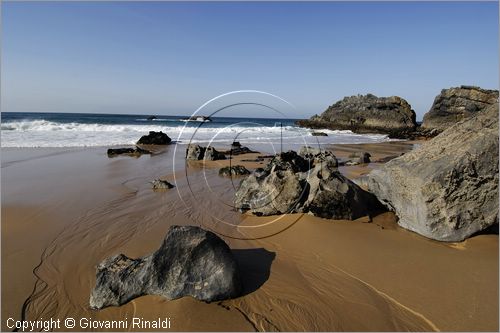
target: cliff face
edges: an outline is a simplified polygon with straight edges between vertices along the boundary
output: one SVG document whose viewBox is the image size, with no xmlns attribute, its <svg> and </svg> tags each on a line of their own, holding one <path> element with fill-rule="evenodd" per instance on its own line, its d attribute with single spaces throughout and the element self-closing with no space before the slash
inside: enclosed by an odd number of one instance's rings
<svg viewBox="0 0 500 333">
<path fill-rule="evenodd" d="M 320 116 L 314 116 L 308 120 L 303 120 L 296 122 L 301 126 L 315 128 L 326 128 L 336 130 L 351 130 L 358 133 L 365 133 L 369 132 L 393 134 L 400 132 L 406 132 L 413 131 L 416 127 L 416 115 L 407 101 L 397 96 L 385 97 L 378 97 L 371 94 L 361 95 L 346 97 L 329 107 Z"/>
<path fill-rule="evenodd" d="M 422 127 L 426 129 L 434 129 L 442 131 L 460 121 L 470 117 L 478 112 L 483 110 L 489 106 L 498 102 L 499 93 L 498 90 L 487 90 L 471 86 L 462 86 L 442 90 L 440 94 L 436 97 L 430 110 L 424 115 Z"/>
</svg>

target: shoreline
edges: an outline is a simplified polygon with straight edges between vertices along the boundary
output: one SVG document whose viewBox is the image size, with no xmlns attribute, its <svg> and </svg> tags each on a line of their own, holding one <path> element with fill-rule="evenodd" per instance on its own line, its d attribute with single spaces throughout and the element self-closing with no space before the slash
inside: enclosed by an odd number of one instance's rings
<svg viewBox="0 0 500 333">
<path fill-rule="evenodd" d="M 171 317 L 173 330 L 363 330 L 498 330 L 498 235 L 479 235 L 460 243 L 445 244 L 429 240 L 398 227 L 393 213 L 384 213 L 371 223 L 364 221 L 333 221 L 302 214 L 290 214 L 266 228 L 241 228 L 254 225 L 261 226 L 274 217 L 257 217 L 231 211 L 227 205 L 234 192 L 227 179 L 218 176 L 216 171 L 228 161 L 214 161 L 201 166 L 188 165 L 187 173 L 181 160 L 172 163 L 173 145 L 160 154 L 149 156 L 107 158 L 104 148 L 82 148 L 61 152 L 42 152 L 36 148 L 2 148 L 2 185 L 2 289 L 2 329 L 6 331 L 5 320 L 10 317 L 20 320 L 22 305 L 35 286 L 36 294 L 27 302 L 26 319 L 70 316 L 102 320 L 134 316 L 152 320 L 165 313 Z M 95 279 L 95 265 L 109 255 L 123 253 L 130 257 L 139 257 L 155 250 L 171 224 L 193 224 L 221 228 L 213 222 L 214 217 L 232 222 L 218 230 L 233 236 L 254 233 L 249 241 L 223 237 L 234 251 L 244 274 L 245 296 L 223 302 L 206 304 L 190 298 L 168 301 L 156 296 L 140 297 L 120 307 L 112 307 L 96 312 L 88 309 L 88 298 Z M 346 158 L 354 151 L 369 151 L 374 161 L 410 150 L 420 142 L 392 141 L 374 144 L 333 145 L 335 156 Z M 377 167 L 378 163 L 339 168 L 347 177 L 354 179 Z M 177 188 L 160 192 L 151 190 L 148 183 L 156 177 L 177 182 Z M 251 169 L 261 166 L 261 162 L 240 162 Z M 238 156 L 234 161 L 253 158 L 248 154 Z"/>
</svg>

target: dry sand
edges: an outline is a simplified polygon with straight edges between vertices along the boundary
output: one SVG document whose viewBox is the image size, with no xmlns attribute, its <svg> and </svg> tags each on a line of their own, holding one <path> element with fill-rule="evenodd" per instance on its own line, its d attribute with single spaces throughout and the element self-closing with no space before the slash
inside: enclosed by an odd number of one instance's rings
<svg viewBox="0 0 500 333">
<path fill-rule="evenodd" d="M 231 208 L 231 199 L 239 180 L 217 176 L 218 168 L 229 161 L 191 164 L 184 171 L 183 146 L 177 146 L 177 161 L 172 163 L 174 146 L 169 146 L 163 153 L 151 156 L 107 158 L 104 148 L 82 149 L 2 149 L 2 330 L 7 330 L 6 319 L 65 318 L 122 319 L 136 317 L 151 319 L 170 317 L 172 330 L 236 331 L 263 330 L 319 330 L 418 331 L 427 330 L 498 331 L 498 235 L 480 235 L 458 244 L 438 243 L 399 228 L 392 213 L 386 213 L 365 224 L 367 218 L 356 221 L 333 221 L 300 214 L 277 217 L 257 217 L 236 212 Z M 245 294 L 237 299 L 208 304 L 190 298 L 168 301 L 156 296 L 140 297 L 122 306 L 92 312 L 88 306 L 90 291 L 95 281 L 95 266 L 108 255 L 123 253 L 131 257 L 143 256 L 158 248 L 169 227 L 174 224 L 199 225 L 220 232 L 233 249 L 243 273 Z M 375 145 L 345 145 L 332 147 L 337 156 L 346 157 L 355 150 L 371 152 L 373 159 L 397 155 L 412 148 L 411 143 L 392 142 Z M 177 187 L 167 191 L 153 191 L 147 182 L 160 177 L 176 183 Z M 342 168 L 349 177 L 356 177 L 378 166 L 373 164 Z M 261 166 L 260 162 L 242 162 L 237 160 L 252 159 L 254 155 L 239 155 L 230 163 L 255 168 Z"/>
</svg>

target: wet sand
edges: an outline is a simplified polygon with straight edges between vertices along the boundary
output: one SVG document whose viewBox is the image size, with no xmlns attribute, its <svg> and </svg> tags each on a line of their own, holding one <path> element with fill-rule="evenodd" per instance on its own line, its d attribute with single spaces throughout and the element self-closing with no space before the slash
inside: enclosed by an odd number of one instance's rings
<svg viewBox="0 0 500 333">
<path fill-rule="evenodd" d="M 2 330 L 9 330 L 6 326 L 6 318 L 33 320 L 37 318 L 92 318 L 96 320 L 121 320 L 142 317 L 146 319 L 170 318 L 171 330 L 236 331 L 273 330 L 287 331 L 316 330 L 321 331 L 344 330 L 368 331 L 421 330 L 498 331 L 498 235 L 480 235 L 461 243 L 449 244 L 435 242 L 399 228 L 392 213 L 382 214 L 369 223 L 363 217 L 357 221 L 332 221 L 301 214 L 293 214 L 280 217 L 257 217 L 236 212 L 231 208 L 231 199 L 239 180 L 217 176 L 218 168 L 230 162 L 191 163 L 184 169 L 184 147 L 171 145 L 158 155 L 107 159 L 104 148 L 76 149 L 2 149 Z M 219 232 L 233 249 L 243 274 L 244 295 L 234 300 L 208 304 L 190 298 L 168 301 L 156 296 L 140 297 L 122 306 L 92 312 L 88 306 L 90 291 L 95 282 L 95 266 L 107 256 L 123 253 L 130 257 L 143 256 L 158 248 L 169 227 L 174 224 L 199 225 Z M 392 142 L 383 144 L 331 146 L 338 158 L 348 157 L 354 150 L 371 152 L 373 160 L 397 155 L 412 148 L 413 143 Z M 167 191 L 152 191 L 148 182 L 157 177 L 176 183 L 177 187 Z M 364 174 L 379 163 L 341 168 L 352 179 Z M 241 162 L 241 159 L 254 159 L 258 154 L 236 156 L 231 164 L 242 164 L 251 169 L 263 166 L 266 162 Z M 76 326 L 75 330 L 92 330 Z M 172 163 L 175 148 L 177 159 Z"/>
</svg>

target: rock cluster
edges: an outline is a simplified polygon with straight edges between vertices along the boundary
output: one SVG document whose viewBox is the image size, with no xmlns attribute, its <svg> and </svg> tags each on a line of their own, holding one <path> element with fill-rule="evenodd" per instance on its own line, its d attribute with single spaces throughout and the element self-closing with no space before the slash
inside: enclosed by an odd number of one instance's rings
<svg viewBox="0 0 500 333">
<path fill-rule="evenodd" d="M 395 135 L 399 132 L 412 131 L 416 128 L 416 115 L 407 101 L 402 98 L 397 96 L 385 97 L 378 97 L 371 94 L 361 95 L 346 97 L 329 107 L 320 115 L 314 116 L 308 120 L 301 120 L 297 122 L 298 125 L 313 128 L 326 128 L 336 130 L 351 130 L 358 133 L 365 133 L 369 132 L 384 133 Z"/>
<path fill-rule="evenodd" d="M 137 144 L 150 145 L 165 145 L 170 143 L 171 141 L 170 137 L 166 134 L 160 131 L 161 132 L 150 131 L 148 135 L 143 136 L 138 140 Z"/>
<path fill-rule="evenodd" d="M 99 309 L 109 306 L 119 306 L 137 297 L 144 295 L 159 295 L 171 300 L 186 296 L 190 296 L 206 302 L 217 301 L 236 297 L 240 295 L 242 288 L 238 267 L 231 251 L 225 242 L 213 233 L 195 226 L 172 226 L 159 249 L 150 255 L 136 259 L 132 259 L 122 254 L 113 256 L 106 259 L 97 266 L 96 283 L 90 297 L 90 308 Z"/>
<path fill-rule="evenodd" d="M 285 213 L 296 213 L 303 212 L 326 218 L 339 219 L 354 219 L 368 215 L 381 207 L 375 198 L 341 174 L 337 168 L 338 162 L 334 155 L 330 152 L 307 147 L 300 150 L 298 155 L 295 151 L 290 151 L 276 155 L 264 169 L 260 168 L 243 180 L 235 196 L 235 207 L 241 210 L 248 210 L 257 215 L 273 215 Z"/>
<path fill-rule="evenodd" d="M 210 146 L 206 147 L 190 144 L 186 150 L 186 160 L 205 160 L 209 161 L 218 160 L 222 160 L 226 159 L 225 154 L 216 150 L 215 148 Z"/>
<path fill-rule="evenodd" d="M 483 111 L 450 127 L 439 135 L 417 149 L 390 161 L 379 169 L 371 172 L 368 177 L 368 188 L 379 200 L 396 213 L 399 218 L 398 225 L 435 240 L 446 241 L 460 241 L 479 231 L 498 223 L 498 170 L 499 129 L 498 104 L 493 104 Z"/>
<path fill-rule="evenodd" d="M 478 112 L 483 110 L 489 106 L 498 103 L 499 90 L 487 90 L 472 86 L 461 86 L 442 90 L 440 94 L 436 97 L 431 108 L 424 116 L 422 126 L 423 129 L 430 130 L 434 129 L 440 132 L 448 128 L 458 122 L 472 116 Z"/>
</svg>

